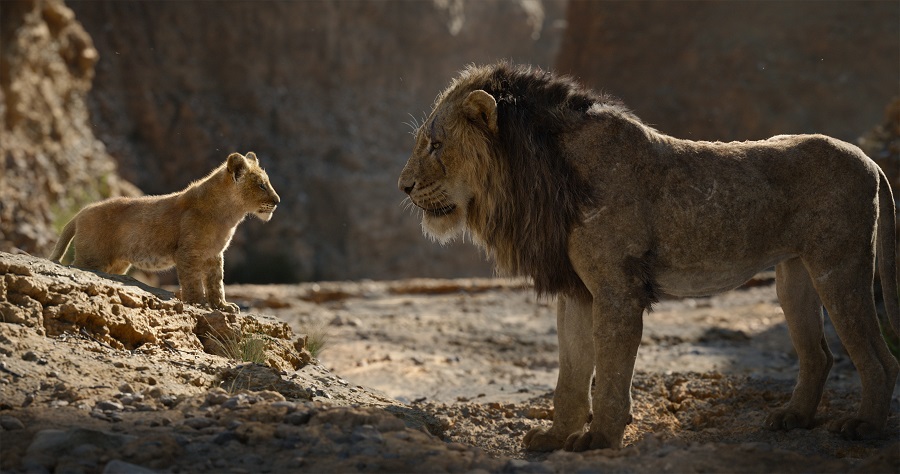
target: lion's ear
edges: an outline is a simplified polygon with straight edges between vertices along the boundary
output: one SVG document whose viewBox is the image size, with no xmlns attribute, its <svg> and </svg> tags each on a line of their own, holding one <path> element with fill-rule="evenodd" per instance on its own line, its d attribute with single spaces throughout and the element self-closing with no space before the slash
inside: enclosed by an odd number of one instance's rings
<svg viewBox="0 0 900 474">
<path fill-rule="evenodd" d="M 256 163 L 258 164 L 258 159 L 255 153 L 251 151 L 245 155 L 245 157 L 246 159 L 251 160 Z"/>
<path fill-rule="evenodd" d="M 476 90 L 469 93 L 463 103 L 463 110 L 469 120 L 476 122 L 485 126 L 493 133 L 497 133 L 498 129 L 497 122 L 497 103 L 493 96 L 483 90 Z"/>
<path fill-rule="evenodd" d="M 236 183 L 248 168 L 248 165 L 244 156 L 238 153 L 233 153 L 228 156 L 226 167 L 227 171 L 233 178 Z"/>
</svg>

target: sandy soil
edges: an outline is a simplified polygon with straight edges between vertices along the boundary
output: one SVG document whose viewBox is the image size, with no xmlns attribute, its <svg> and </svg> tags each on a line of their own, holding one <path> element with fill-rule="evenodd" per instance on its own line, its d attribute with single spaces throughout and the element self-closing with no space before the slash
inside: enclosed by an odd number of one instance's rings
<svg viewBox="0 0 900 474">
<path fill-rule="evenodd" d="M 351 382 L 378 390 L 388 396 L 436 414 L 447 428 L 444 439 L 481 447 L 491 454 L 539 461 L 548 457 L 524 452 L 520 444 L 521 436 L 534 425 L 549 425 L 558 367 L 554 301 L 537 299 L 521 282 L 500 280 L 417 280 L 400 282 L 326 283 L 306 287 L 234 286 L 228 289 L 235 299 L 253 309 L 277 315 L 299 333 L 315 334 L 327 341 L 319 357 L 321 364 Z M 848 443 L 825 430 L 827 420 L 855 409 L 859 388 L 858 375 L 829 323 L 825 327 L 835 360 L 815 429 L 773 434 L 761 428 L 767 410 L 787 402 L 799 368 L 774 290 L 772 275 L 760 275 L 744 288 L 709 298 L 661 301 L 645 318 L 644 335 L 638 356 L 634 386 L 635 422 L 626 430 L 626 443 L 633 448 L 660 443 L 674 449 L 680 446 L 713 443 L 717 450 L 736 447 L 747 450 L 760 444 L 769 449 L 786 449 L 793 454 L 849 461 L 837 469 L 861 465 L 866 458 L 894 453 L 885 466 L 897 466 L 900 455 L 900 383 L 895 391 L 887 440 Z M 783 459 L 774 463 L 782 471 L 805 470 L 809 465 Z M 761 469 L 766 461 L 761 458 L 741 461 Z"/>
</svg>

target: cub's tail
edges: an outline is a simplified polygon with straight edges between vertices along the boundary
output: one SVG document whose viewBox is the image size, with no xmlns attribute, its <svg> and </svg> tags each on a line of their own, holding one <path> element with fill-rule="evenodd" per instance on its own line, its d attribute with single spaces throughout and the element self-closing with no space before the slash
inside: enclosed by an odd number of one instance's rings
<svg viewBox="0 0 900 474">
<path fill-rule="evenodd" d="M 886 313 L 895 335 L 900 336 L 900 296 L 898 292 L 900 284 L 897 279 L 898 258 L 896 216 L 895 204 L 888 180 L 883 171 L 881 171 L 879 189 L 879 219 L 877 233 L 877 249 L 879 273 Z"/>
<path fill-rule="evenodd" d="M 59 264 L 62 257 L 66 252 L 73 237 L 74 237 L 76 229 L 76 219 L 73 219 L 68 222 L 64 228 L 58 241 L 51 255 L 50 255 L 48 259 Z"/>
</svg>

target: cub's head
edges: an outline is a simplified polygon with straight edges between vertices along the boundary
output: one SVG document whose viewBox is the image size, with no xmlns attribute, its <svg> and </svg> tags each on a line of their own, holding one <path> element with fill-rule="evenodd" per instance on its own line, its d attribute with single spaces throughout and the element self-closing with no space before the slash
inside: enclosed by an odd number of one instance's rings
<svg viewBox="0 0 900 474">
<path fill-rule="evenodd" d="M 493 157 L 492 142 L 498 131 L 496 99 L 483 90 L 468 88 L 463 84 L 455 83 L 438 97 L 434 110 L 423 124 L 416 130 L 416 142 L 413 152 L 401 173 L 398 183 L 399 189 L 407 194 L 412 203 L 423 210 L 422 224 L 424 232 L 442 243 L 449 241 L 463 233 L 467 228 L 471 212 L 477 211 L 472 204 L 476 199 L 485 199 L 484 191 L 497 176 L 492 169 Z"/>
<path fill-rule="evenodd" d="M 269 221 L 280 199 L 270 183 L 267 173 L 260 167 L 258 159 L 254 152 L 248 152 L 245 156 L 235 152 L 229 155 L 226 164 L 227 173 L 233 180 L 236 186 L 238 199 L 246 210 L 265 222 Z"/>
</svg>

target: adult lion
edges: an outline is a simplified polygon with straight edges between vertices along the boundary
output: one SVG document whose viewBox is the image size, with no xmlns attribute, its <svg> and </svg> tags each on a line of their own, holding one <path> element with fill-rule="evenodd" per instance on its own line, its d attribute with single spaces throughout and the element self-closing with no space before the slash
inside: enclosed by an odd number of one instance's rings
<svg viewBox="0 0 900 474">
<path fill-rule="evenodd" d="M 423 212 L 423 231 L 443 242 L 466 232 L 484 249 L 501 274 L 531 276 L 538 294 L 557 294 L 560 371 L 554 398 L 554 418 L 550 429 L 534 429 L 523 438 L 527 450 L 620 448 L 624 429 L 631 419 L 631 381 L 642 330 L 642 315 L 661 293 L 680 296 L 703 296 L 735 288 L 763 269 L 776 265 L 777 291 L 799 359 L 800 377 L 788 404 L 769 413 L 764 424 L 773 430 L 811 426 L 833 358 L 823 335 L 823 302 L 862 380 L 862 401 L 856 414 L 831 422 L 831 428 L 850 438 L 877 437 L 884 428 L 898 368 L 879 331 L 872 294 L 876 246 L 886 308 L 895 333 L 899 330 L 894 200 L 885 174 L 855 146 L 821 135 L 778 136 L 764 141 L 721 143 L 688 141 L 666 136 L 642 123 L 618 102 L 543 71 L 502 63 L 465 69 L 436 100 L 433 112 L 417 130 L 415 148 L 400 176 L 398 185 Z M 589 430 L 583 430 L 593 406 Z M 597 377 L 591 394 L 592 373 Z"/>
</svg>

